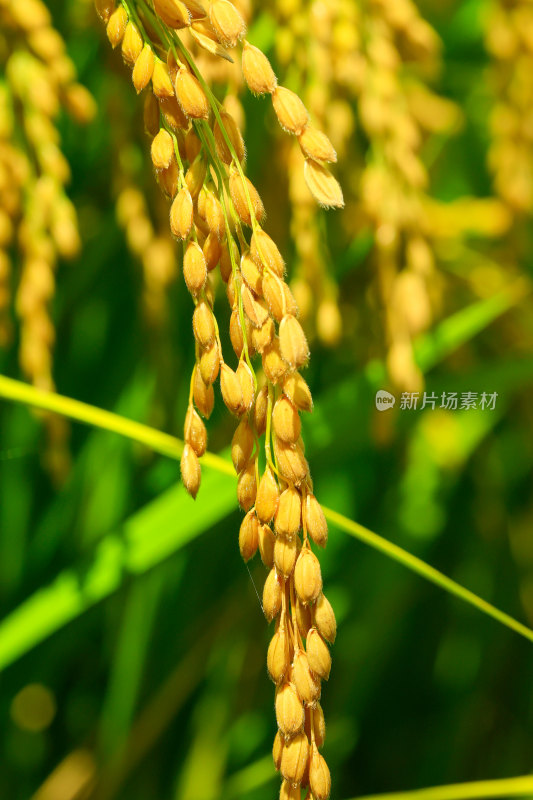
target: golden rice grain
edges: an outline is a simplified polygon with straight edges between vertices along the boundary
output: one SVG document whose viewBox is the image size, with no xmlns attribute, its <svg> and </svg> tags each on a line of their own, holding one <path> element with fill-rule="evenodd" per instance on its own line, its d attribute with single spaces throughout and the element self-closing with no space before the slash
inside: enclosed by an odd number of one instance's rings
<svg viewBox="0 0 533 800">
<path fill-rule="evenodd" d="M 288 672 L 290 664 L 289 649 L 289 641 L 286 629 L 282 623 L 270 642 L 267 653 L 267 667 L 268 673 L 272 681 L 277 685 L 281 683 Z"/>
<path fill-rule="evenodd" d="M 209 115 L 209 102 L 205 93 L 197 78 L 188 71 L 185 67 L 181 67 L 178 72 L 175 82 L 175 90 L 177 99 L 183 112 L 187 117 L 195 119 L 207 119 Z"/>
<path fill-rule="evenodd" d="M 309 548 L 304 546 L 299 555 L 296 563 L 294 575 L 294 585 L 299 599 L 302 603 L 307 604 L 315 601 L 322 590 L 322 579 L 319 561 Z"/>
<path fill-rule="evenodd" d="M 177 194 L 171 206 L 170 213 L 170 227 L 174 236 L 182 240 L 186 240 L 191 232 L 193 220 L 193 203 L 191 195 L 187 187 L 183 187 Z"/>
<path fill-rule="evenodd" d="M 293 661 L 291 677 L 301 702 L 307 704 L 312 704 L 320 697 L 321 687 L 320 682 L 312 672 L 309 665 L 306 653 L 300 649 L 295 655 Z"/>
<path fill-rule="evenodd" d="M 306 720 L 304 728 L 309 738 L 311 738 L 311 723 L 313 727 L 315 743 L 318 748 L 321 748 L 324 744 L 326 732 L 326 728 L 323 710 L 319 702 L 316 702 L 313 707 L 306 710 Z"/>
<path fill-rule="evenodd" d="M 318 751 L 316 744 L 312 744 L 309 759 L 309 783 L 313 797 L 317 800 L 328 800 L 331 790 L 331 778 L 329 770 L 324 759 Z"/>
<path fill-rule="evenodd" d="M 268 403 L 268 388 L 265 384 L 260 390 L 257 395 L 254 407 L 253 417 L 254 421 L 254 425 L 258 435 L 261 436 L 265 432 Z"/>
<path fill-rule="evenodd" d="M 178 191 L 179 183 L 179 168 L 175 159 L 172 159 L 168 167 L 156 171 L 156 178 L 163 192 L 170 198 L 174 198 Z"/>
<path fill-rule="evenodd" d="M 218 236 L 212 233 L 209 233 L 204 243 L 203 248 L 204 257 L 206 261 L 206 266 L 208 271 L 215 269 L 219 262 L 221 254 L 221 245 Z"/>
<path fill-rule="evenodd" d="M 64 93 L 64 102 L 69 114 L 80 124 L 87 124 L 93 120 L 97 112 L 97 106 L 95 100 L 87 89 L 80 84 L 73 84 L 65 88 Z"/>
<path fill-rule="evenodd" d="M 243 407 L 243 396 L 241 386 L 238 378 L 235 372 L 226 364 L 222 364 L 221 371 L 221 378 L 220 383 L 223 400 L 230 412 L 235 415 L 240 415 Z"/>
<path fill-rule="evenodd" d="M 210 347 L 215 339 L 216 332 L 212 309 L 205 300 L 201 300 L 197 305 L 193 314 L 193 330 L 195 338 L 202 348 Z"/>
<path fill-rule="evenodd" d="M 313 404 L 311 392 L 308 385 L 303 377 L 297 371 L 285 377 L 282 388 L 283 392 L 300 411 L 312 412 L 313 408 Z"/>
<path fill-rule="evenodd" d="M 307 737 L 303 731 L 284 743 L 282 754 L 280 769 L 282 776 L 293 785 L 301 783 L 304 777 L 305 772 L 309 756 L 309 743 Z"/>
<path fill-rule="evenodd" d="M 107 36 L 113 48 L 116 48 L 123 40 L 128 22 L 128 16 L 123 6 L 119 5 L 117 9 L 112 13 L 108 20 L 106 30 Z"/>
<path fill-rule="evenodd" d="M 251 408 L 253 403 L 255 391 L 253 374 L 247 363 L 243 360 L 241 360 L 236 371 L 236 375 L 240 384 L 242 395 L 242 406 L 241 413 L 248 412 Z"/>
<path fill-rule="evenodd" d="M 268 622 L 271 622 L 279 613 L 281 609 L 282 599 L 282 588 L 280 580 L 276 572 L 275 568 L 271 568 L 264 585 L 262 600 L 263 611 Z"/>
<path fill-rule="evenodd" d="M 131 20 L 127 24 L 122 43 L 122 55 L 126 63 L 133 66 L 140 56 L 143 49 L 143 40 L 138 28 Z"/>
<path fill-rule="evenodd" d="M 159 108 L 167 124 L 175 131 L 186 130 L 188 125 L 188 121 L 181 108 L 173 92 L 172 96 L 168 96 L 164 95 L 159 98 Z"/>
<path fill-rule="evenodd" d="M 171 135 L 164 129 L 160 129 L 154 138 L 151 145 L 151 154 L 152 162 L 155 168 L 161 170 L 169 167 L 174 157 L 174 145 Z"/>
<path fill-rule="evenodd" d="M 255 328 L 260 328 L 264 325 L 268 318 L 268 311 L 264 299 L 256 299 L 246 284 L 241 290 L 241 294 L 244 311 L 251 324 Z"/>
<path fill-rule="evenodd" d="M 232 167 L 230 174 L 229 185 L 231 198 L 236 212 L 243 223 L 251 227 L 253 219 L 260 222 L 264 219 L 265 213 L 264 207 L 259 194 L 256 189 L 248 178 L 240 175 L 237 169 Z"/>
<path fill-rule="evenodd" d="M 267 272 L 262 279 L 261 286 L 261 291 L 271 313 L 275 320 L 279 322 L 288 311 L 286 307 L 286 296 L 284 288 L 286 285 L 279 277 L 274 274 Z"/>
<path fill-rule="evenodd" d="M 195 453 L 199 458 L 205 453 L 207 446 L 207 432 L 205 426 L 196 410 L 190 404 L 185 418 L 184 431 L 184 438 L 187 444 L 191 446 Z"/>
<path fill-rule="evenodd" d="M 286 314 L 281 321 L 279 330 L 280 352 L 283 359 L 292 369 L 299 369 L 307 363 L 309 356 L 309 350 L 306 338 L 302 328 L 297 319 L 292 314 Z"/>
<path fill-rule="evenodd" d="M 297 486 L 301 484 L 308 475 L 309 468 L 302 449 L 298 444 L 293 445 L 289 445 L 274 437 L 274 451 L 277 461 L 279 470 L 282 476 L 289 482 Z"/>
<path fill-rule="evenodd" d="M 278 729 L 275 737 L 272 752 L 274 764 L 277 771 L 279 771 L 281 762 L 281 758 L 283 747 L 283 739 Z"/>
<path fill-rule="evenodd" d="M 209 191 L 207 194 L 205 204 L 205 216 L 210 232 L 216 236 L 220 240 L 222 239 L 225 233 L 225 221 L 224 214 L 221 203 L 214 193 Z"/>
<path fill-rule="evenodd" d="M 315 543 L 321 547 L 325 547 L 327 542 L 328 534 L 328 528 L 324 513 L 316 498 L 312 493 L 307 493 L 303 509 L 303 516 L 307 532 Z"/>
<path fill-rule="evenodd" d="M 246 514 L 241 524 L 239 534 L 239 546 L 242 558 L 246 562 L 250 560 L 256 553 L 258 546 L 258 522 L 253 510 Z"/>
<path fill-rule="evenodd" d="M 327 645 L 322 638 L 316 628 L 311 628 L 306 639 L 306 650 L 309 663 L 311 669 L 316 675 L 325 680 L 329 678 L 331 667 L 331 656 Z"/>
<path fill-rule="evenodd" d="M 272 344 L 275 334 L 275 326 L 273 320 L 268 316 L 263 325 L 259 328 L 252 327 L 251 334 L 251 340 L 254 351 L 262 355 L 268 347 Z"/>
<path fill-rule="evenodd" d="M 331 644 L 335 642 L 337 626 L 334 612 L 330 603 L 323 593 L 319 593 L 314 609 L 314 614 L 315 624 L 322 637 Z"/>
<path fill-rule="evenodd" d="M 277 83 L 277 79 L 269 61 L 259 48 L 255 47 L 245 40 L 242 55 L 242 69 L 245 80 L 250 90 L 255 94 L 259 95 L 268 93 L 269 95 L 276 89 Z"/>
<path fill-rule="evenodd" d="M 252 258 L 249 251 L 245 251 L 241 256 L 240 267 L 241 274 L 244 281 L 250 290 L 256 295 L 260 295 L 262 292 L 262 272 L 256 263 Z"/>
<path fill-rule="evenodd" d="M 174 29 L 180 29 L 190 25 L 191 17 L 190 13 L 186 5 L 179 0 L 153 0 L 155 12 L 165 24 Z"/>
<path fill-rule="evenodd" d="M 256 501 L 256 512 L 259 519 L 262 523 L 270 523 L 276 513 L 278 506 L 280 494 L 278 484 L 270 467 L 267 467 L 259 483 Z"/>
<path fill-rule="evenodd" d="M 160 113 L 158 101 L 153 94 L 149 93 L 145 99 L 143 110 L 143 119 L 145 132 L 151 136 L 155 136 L 159 130 L 160 124 Z"/>
<path fill-rule="evenodd" d="M 271 569 L 274 563 L 273 556 L 275 537 L 270 527 L 265 524 L 260 524 L 259 529 L 259 548 L 262 562 L 267 569 Z M 257 497 L 256 499 L 256 506 L 257 504 Z"/>
<path fill-rule="evenodd" d="M 279 277 L 282 278 L 285 272 L 285 263 L 277 246 L 270 236 L 266 232 L 257 227 L 252 236 L 250 246 L 250 255 L 255 262 L 260 268 L 267 267 Z"/>
<path fill-rule="evenodd" d="M 203 158 L 199 155 L 186 172 L 185 179 L 186 184 L 193 199 L 197 198 L 201 190 L 204 183 L 207 171 L 207 165 Z"/>
<path fill-rule="evenodd" d="M 304 172 L 305 180 L 309 189 L 319 204 L 326 208 L 344 207 L 344 200 L 342 190 L 338 182 L 328 170 L 313 159 L 306 159 L 304 167 Z"/>
<path fill-rule="evenodd" d="M 210 35 L 211 31 L 207 35 L 198 29 L 199 23 L 193 23 L 189 30 L 192 37 L 198 45 L 212 55 L 223 58 L 233 64 L 233 60 L 222 45 Z"/>
<path fill-rule="evenodd" d="M 115 0 L 95 0 L 95 6 L 97 13 L 104 23 L 107 23 L 109 19 L 115 8 Z"/>
<path fill-rule="evenodd" d="M 272 417 L 273 429 L 277 437 L 284 442 L 291 444 L 295 443 L 299 438 L 301 431 L 301 424 L 298 412 L 296 408 L 286 396 L 282 396 L 275 403 Z"/>
<path fill-rule="evenodd" d="M 227 244 L 228 243 L 223 243 L 222 246 L 221 259 L 220 257 L 219 267 L 222 280 L 226 283 L 228 282 L 232 274 L 233 269 L 231 256 L 230 253 L 230 249 Z"/>
<path fill-rule="evenodd" d="M 207 385 L 212 385 L 219 374 L 221 358 L 220 349 L 217 340 L 215 339 L 211 346 L 201 351 L 199 366 L 200 371 L 203 382 Z"/>
<path fill-rule="evenodd" d="M 292 737 L 302 730 L 304 723 L 304 709 L 302 704 L 294 687 L 286 681 L 278 690 L 276 694 L 275 707 L 278 728 L 285 737 Z"/>
<path fill-rule="evenodd" d="M 298 137 L 300 146 L 304 155 L 316 161 L 333 162 L 337 162 L 337 154 L 329 139 L 323 132 L 311 127 L 306 127 Z"/>
<path fill-rule="evenodd" d="M 238 478 L 237 487 L 237 498 L 240 506 L 243 510 L 248 511 L 254 506 L 257 492 L 256 471 L 256 458 L 251 460 L 240 474 Z"/>
<path fill-rule="evenodd" d="M 231 450 L 231 456 L 234 467 L 238 474 L 247 466 L 252 454 L 254 445 L 254 435 L 247 418 L 243 417 L 236 429 L 232 439 Z"/>
<path fill-rule="evenodd" d="M 149 44 L 144 44 L 142 51 L 136 60 L 132 73 L 132 80 L 137 93 L 139 93 L 146 88 L 152 78 L 155 64 L 153 51 Z"/>
<path fill-rule="evenodd" d="M 187 287 L 191 294 L 198 295 L 204 287 L 207 277 L 207 270 L 204 256 L 201 248 L 196 242 L 190 241 L 186 248 L 183 263 L 183 274 Z"/>
<path fill-rule="evenodd" d="M 201 472 L 198 458 L 192 447 L 187 443 L 184 448 L 180 463 L 182 480 L 188 493 L 195 499 L 199 490 L 201 479 Z"/>
<path fill-rule="evenodd" d="M 206 10 L 203 4 L 198 0 L 183 0 L 185 5 L 194 19 L 200 19 L 206 17 Z"/>
<path fill-rule="evenodd" d="M 211 384 L 206 384 L 203 379 L 200 367 L 196 364 L 193 381 L 193 395 L 195 406 L 203 417 L 209 418 L 212 412 L 214 405 L 214 391 Z"/>
<path fill-rule="evenodd" d="M 243 17 L 234 5 L 228 0 L 214 0 L 210 3 L 209 10 L 209 20 L 221 44 L 228 47 L 235 47 L 244 34 L 246 29 L 245 23 Z"/>
<path fill-rule="evenodd" d="M 296 618 L 298 630 L 302 639 L 306 638 L 309 631 L 313 624 L 312 615 L 311 611 L 312 607 L 308 605 L 305 605 L 296 597 Z"/>
<path fill-rule="evenodd" d="M 289 487 L 280 494 L 275 516 L 274 525 L 277 534 L 286 537 L 292 537 L 300 530 L 301 524 L 301 500 L 300 493 L 293 487 Z"/>
<path fill-rule="evenodd" d="M 230 165 L 233 161 L 233 152 L 240 163 L 245 159 L 245 147 L 243 138 L 240 130 L 237 124 L 231 115 L 225 111 L 221 111 L 220 116 L 221 123 L 216 118 L 213 130 L 214 134 L 217 153 L 218 157 L 226 164 Z"/>
<path fill-rule="evenodd" d="M 309 114 L 303 103 L 297 94 L 282 86 L 278 86 L 272 94 L 272 101 L 276 115 L 281 126 L 287 131 L 297 135 L 301 134 L 308 124 L 309 120 Z"/>
<path fill-rule="evenodd" d="M 235 353 L 238 358 L 240 358 L 244 347 L 244 340 L 238 308 L 233 308 L 230 318 L 230 325 L 229 329 L 231 342 Z"/>
<path fill-rule="evenodd" d="M 298 554 L 299 541 L 297 537 L 285 538 L 278 535 L 275 540 L 273 556 L 276 569 L 280 574 L 287 578 L 292 574 Z"/>
<path fill-rule="evenodd" d="M 293 784 L 289 781 L 284 779 L 281 786 L 279 796 L 279 800 L 301 800 L 301 789 L 299 784 Z M 306 800 L 310 800 L 308 797 Z"/>
<path fill-rule="evenodd" d="M 174 88 L 170 78 L 167 66 L 160 60 L 156 58 L 154 65 L 152 76 L 152 86 L 154 94 L 159 98 L 166 98 L 174 96 Z"/>
<path fill-rule="evenodd" d="M 286 363 L 281 356 L 279 340 L 276 335 L 270 345 L 264 349 L 262 356 L 262 363 L 263 369 L 268 380 L 272 384 L 276 385 L 282 381 L 288 372 L 288 368 Z"/>
</svg>

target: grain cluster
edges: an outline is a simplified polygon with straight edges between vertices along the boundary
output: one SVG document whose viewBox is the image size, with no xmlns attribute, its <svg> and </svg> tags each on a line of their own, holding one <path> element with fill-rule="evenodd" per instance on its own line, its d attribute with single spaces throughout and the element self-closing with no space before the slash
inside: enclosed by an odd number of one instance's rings
<svg viewBox="0 0 533 800">
<path fill-rule="evenodd" d="M 521 216 L 532 213 L 533 207 L 533 128 L 531 112 L 533 97 L 533 82 L 531 78 L 533 67 L 533 8 L 529 0 L 514 0 L 510 3 L 499 0 L 492 4 L 486 20 L 486 44 L 493 61 L 490 76 L 495 95 L 490 124 L 492 139 L 488 157 L 489 165 L 494 177 L 495 189 L 513 213 Z"/>
<path fill-rule="evenodd" d="M 48 7 L 40 0 L 3 0 L 0 4 L 0 67 L 3 79 L 0 83 L 0 347 L 6 348 L 13 340 L 17 341 L 20 367 L 25 377 L 40 389 L 54 390 L 53 353 L 56 334 L 50 307 L 55 294 L 56 272 L 61 261 L 74 259 L 81 250 L 76 211 L 65 190 L 70 178 L 70 166 L 62 151 L 58 123 L 60 112 L 65 109 L 78 123 L 89 123 L 95 112 L 95 103 L 88 91 L 77 82 L 74 64 L 67 54 L 65 42 L 53 25 Z M 47 432 L 47 463 L 52 477 L 59 483 L 68 469 L 68 424 L 61 418 L 44 415 L 43 419 Z"/>
<path fill-rule="evenodd" d="M 267 655 L 267 670 L 275 685 L 275 704 L 278 729 L 273 753 L 275 765 L 282 777 L 281 797 L 299 798 L 301 787 L 309 787 L 309 797 L 326 800 L 330 792 L 330 772 L 320 751 L 326 734 L 320 699 L 322 682 L 329 679 L 331 664 L 329 647 L 336 637 L 335 615 L 323 591 L 320 563 L 313 549 L 327 544 L 327 523 L 313 488 L 301 432 L 301 415 L 312 412 L 312 394 L 301 372 L 310 358 L 307 339 L 299 318 L 299 308 L 286 280 L 286 267 L 281 252 L 265 227 L 265 209 L 259 191 L 244 173 L 246 151 L 238 115 L 216 99 L 201 69 L 201 51 L 229 63 L 239 50 L 244 81 L 254 94 L 268 96 L 281 129 L 298 142 L 306 185 L 321 206 L 343 206 L 343 192 L 327 166 L 337 158 L 328 136 L 313 126 L 309 112 L 297 93 L 280 84 L 265 54 L 246 39 L 246 20 L 229 0 L 215 0 L 204 7 L 198 0 L 157 0 L 153 3 L 96 1 L 97 10 L 106 26 L 108 39 L 131 68 L 135 91 L 145 93 L 144 116 L 154 174 L 169 203 L 169 224 L 173 237 L 183 244 L 183 277 L 193 303 L 192 325 L 196 354 L 185 421 L 181 476 L 187 491 L 196 498 L 201 486 L 201 460 L 207 448 L 206 423 L 214 408 L 216 382 L 225 405 L 237 421 L 230 452 L 237 475 L 237 499 L 245 514 L 239 532 L 239 548 L 246 562 L 258 552 L 269 572 L 264 585 L 263 606 L 268 621 L 276 624 Z M 229 331 L 233 355 L 224 354 L 214 302 L 218 287 L 223 286 L 231 311 Z"/>
</svg>

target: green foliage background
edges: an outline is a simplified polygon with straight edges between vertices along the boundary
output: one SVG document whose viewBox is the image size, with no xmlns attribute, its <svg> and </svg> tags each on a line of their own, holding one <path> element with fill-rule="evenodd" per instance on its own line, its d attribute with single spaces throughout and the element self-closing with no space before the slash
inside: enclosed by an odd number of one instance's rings
<svg viewBox="0 0 533 800">
<path fill-rule="evenodd" d="M 41 423 L 24 407 L 2 401 L 0 453 L 0 647 L 4 668 L 0 681 L 0 797 L 27 800 L 70 753 L 81 748 L 95 756 L 96 781 L 86 797 L 102 799 L 267 800 L 279 791 L 269 753 L 275 730 L 272 689 L 264 665 L 269 633 L 257 599 L 266 572 L 255 560 L 249 574 L 238 553 L 234 480 L 207 469 L 196 504 L 178 486 L 178 463 L 109 433 L 72 424 L 72 470 L 63 487 L 54 487 L 43 462 L 44 444 Z M 452 284 L 453 313 L 418 345 L 429 391 L 498 391 L 496 411 L 402 411 L 378 420 L 373 396 L 384 380 L 384 369 L 370 340 L 379 320 L 366 329 L 364 288 L 373 276 L 365 237 L 348 244 L 339 216 L 322 215 L 331 253 L 331 267 L 353 308 L 357 339 L 348 336 L 332 354 L 315 343 L 307 378 L 315 397 L 316 411 L 304 421 L 304 436 L 319 500 L 410 551 L 520 620 L 533 625 L 532 384 L 531 310 L 511 292 L 467 305 L 459 284 Z M 333 527 L 322 561 L 325 586 L 340 623 L 332 675 L 322 694 L 328 729 L 325 754 L 333 776 L 335 798 L 528 773 L 532 760 L 532 644 Z M 193 359 L 190 299 L 180 279 L 169 289 L 169 327 L 157 335 L 146 326 L 140 307 L 141 270 L 129 252 L 114 213 L 119 172 L 143 187 L 155 218 L 166 213 L 153 185 L 138 103 L 120 59 L 112 54 L 87 2 L 49 2 L 55 22 L 100 110 L 95 122 L 82 131 L 66 117 L 61 123 L 64 151 L 74 171 L 70 194 L 79 213 L 84 249 L 77 262 L 60 267 L 54 308 L 57 336 L 55 375 L 59 392 L 180 435 Z M 462 133 L 442 149 L 435 165 L 434 189 L 442 199 L 491 193 L 485 162 L 489 98 L 481 25 L 482 1 L 423 4 L 446 43 L 441 90 L 459 103 L 467 119 Z M 273 124 L 262 104 L 247 98 L 249 173 L 256 186 L 286 182 L 273 157 Z M 13 698 L 30 683 L 42 683 L 52 692 L 57 712 L 44 731 L 26 731 L 13 719 Z M 508 241 L 492 243 L 492 258 L 513 264 L 527 276 L 531 268 L 530 231 L 525 223 L 520 248 Z M 231 439 L 233 426 L 218 395 L 209 428 L 209 450 L 220 453 Z M 290 257 L 287 211 L 283 207 L 271 217 L 276 234 Z M 269 9 L 257 9 L 255 23 L 272 49 Z M 16 352 L 0 355 L 1 373 L 17 377 Z M 36 602 L 34 595 L 50 584 L 61 587 L 52 603 Z M 227 320 L 223 296 L 216 313 Z M 485 244 L 475 241 L 471 245 L 485 255 Z"/>
</svg>

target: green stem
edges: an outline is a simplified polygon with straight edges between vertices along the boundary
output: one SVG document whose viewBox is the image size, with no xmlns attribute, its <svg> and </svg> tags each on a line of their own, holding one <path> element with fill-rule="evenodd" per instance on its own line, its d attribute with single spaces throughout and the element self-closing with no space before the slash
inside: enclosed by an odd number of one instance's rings
<svg viewBox="0 0 533 800">
<path fill-rule="evenodd" d="M 177 138 L 175 133 L 165 121 L 163 121 L 163 126 L 167 131 L 171 137 L 173 141 L 174 151 L 175 155 L 179 168 L 179 179 L 178 183 L 180 190 L 185 184 L 184 176 L 185 172 L 179 149 Z"/>
<path fill-rule="evenodd" d="M 150 19 L 152 25 L 155 30 L 159 36 L 162 44 L 163 46 L 165 41 L 169 42 L 170 37 L 168 36 L 164 26 L 160 24 L 159 19 L 153 11 L 144 1 L 145 0 L 140 0 L 140 4 L 147 15 Z"/>
<path fill-rule="evenodd" d="M 118 415 L 54 393 L 45 392 L 16 380 L 0 375 L 0 397 L 40 409 L 57 413 L 86 424 L 113 432 L 143 444 L 164 455 L 179 460 L 183 450 L 183 442 L 172 436 Z M 533 643 L 533 630 L 498 609 L 423 561 L 382 537 L 334 510 L 324 508 L 325 517 L 333 524 L 379 552 L 396 561 L 427 580 L 489 616 Z M 227 475 L 235 476 L 230 462 L 213 453 L 206 452 L 202 459 L 204 465 Z"/>
<path fill-rule="evenodd" d="M 442 573 L 393 543 L 333 510 L 323 507 L 324 514 L 329 521 L 341 529 L 378 551 L 386 555 L 432 583 L 495 619 L 518 633 L 533 642 L 533 631 L 529 628 L 487 602 Z"/>
<path fill-rule="evenodd" d="M 178 59 L 176 44 L 191 67 L 206 95 L 241 178 L 251 217 L 253 231 L 257 228 L 257 222 L 242 167 L 223 124 L 218 108 L 218 101 L 198 69 L 186 47 L 178 37 L 166 32 L 144 0 L 139 0 L 142 6 L 151 19 L 162 41 L 167 41 L 177 61 Z M 221 169 L 216 157 L 216 145 L 213 133 L 208 124 L 198 120 L 195 129 L 205 148 L 206 156 L 214 168 L 219 181 L 219 193 L 224 213 L 233 275 L 235 279 L 236 270 L 232 250 L 229 244 L 231 236 L 229 222 L 224 199 L 224 180 Z M 243 338 L 245 359 L 252 373 L 255 391 L 257 391 L 257 378 L 250 358 L 245 326 L 240 287 L 236 288 L 238 294 L 239 316 Z M 175 149 L 177 150 L 176 141 L 174 136 Z M 179 164 L 182 166 L 178 153 Z M 241 222 L 237 220 L 239 227 Z M 209 144 L 205 138 L 209 139 Z"/>
<path fill-rule="evenodd" d="M 239 319 L 243 341 L 243 349 L 246 361 L 252 373 L 254 385 L 254 392 L 257 392 L 257 378 L 250 358 L 244 316 L 240 283 L 235 282 L 237 267 L 233 254 L 233 249 L 230 243 L 232 239 L 224 193 L 224 180 L 218 163 L 216 159 L 216 149 L 211 152 L 208 143 L 204 137 L 206 133 L 211 139 L 212 148 L 215 148 L 215 144 L 212 132 L 207 124 L 198 123 L 195 127 L 195 129 L 206 150 L 207 157 L 212 165 L 217 177 L 218 183 L 217 187 L 225 222 L 227 242 L 232 266 L 232 277 L 238 300 L 239 315 Z"/>
<path fill-rule="evenodd" d="M 19 381 L 0 375 L 0 397 L 47 411 L 53 412 L 88 425 L 115 433 L 147 446 L 156 452 L 174 459 L 179 460 L 183 451 L 184 444 L 180 439 L 145 425 L 116 414 L 58 394 L 44 391 Z M 224 459 L 212 453 L 206 453 L 202 460 L 203 464 L 231 476 L 235 475 L 232 465 Z"/>
<path fill-rule="evenodd" d="M 473 800 L 477 798 L 484 800 L 490 798 L 511 797 L 533 795 L 533 776 L 527 775 L 518 777 L 453 784 L 409 791 L 372 795 L 356 798 L 352 800 Z"/>
<path fill-rule="evenodd" d="M 269 382 L 267 385 L 268 390 L 267 411 L 265 435 L 265 450 L 267 462 L 273 471 L 277 474 L 277 470 L 273 464 L 271 450 L 271 435 L 272 413 L 272 386 Z"/>
<path fill-rule="evenodd" d="M 182 54 L 188 62 L 191 69 L 208 98 L 209 102 L 218 125 L 230 152 L 235 166 L 238 171 L 241 178 L 251 218 L 251 225 L 253 232 L 258 228 L 258 224 L 248 189 L 244 172 L 242 166 L 231 141 L 227 133 L 219 111 L 219 102 L 215 96 L 199 70 L 189 52 L 179 37 L 176 37 L 176 42 Z"/>
<path fill-rule="evenodd" d="M 125 0 L 120 0 L 125 9 L 129 19 L 133 19 L 140 32 L 145 43 L 150 41 L 137 13 L 137 11 L 133 3 L 130 3 Z"/>
</svg>

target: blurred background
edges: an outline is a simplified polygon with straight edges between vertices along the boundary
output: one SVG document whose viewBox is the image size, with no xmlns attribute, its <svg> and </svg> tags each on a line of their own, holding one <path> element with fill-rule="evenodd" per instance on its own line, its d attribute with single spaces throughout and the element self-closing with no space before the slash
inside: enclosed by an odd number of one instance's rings
<svg viewBox="0 0 533 800">
<path fill-rule="evenodd" d="M 269 105 L 245 92 L 237 65 L 222 68 L 201 56 L 202 69 L 245 129 L 249 175 L 261 192 L 269 215 L 266 227 L 284 253 L 313 353 L 307 373 L 316 408 L 302 423 L 317 496 L 324 503 L 395 542 L 527 624 L 533 626 L 533 318 L 531 298 L 533 179 L 533 5 L 525 0 L 393 0 L 259 0 L 254 7 L 239 4 L 250 21 L 248 40 L 266 50 L 282 83 L 298 91 L 337 149 L 346 207 L 341 213 L 318 210 L 303 184 L 301 157 L 278 127 Z M 196 504 L 179 485 L 179 464 L 118 437 L 2 401 L 0 407 L 0 796 L 18 800 L 145 800 L 268 800 L 279 792 L 269 750 L 275 731 L 273 691 L 264 667 L 269 633 L 258 598 L 266 572 L 256 557 L 249 574 L 240 557 L 234 481 L 206 469 Z M 180 275 L 181 252 L 168 233 L 168 204 L 153 181 L 141 105 L 119 53 L 112 53 L 90 0 L 0 0 L 0 371 L 181 436 L 194 357 L 190 299 Z M 328 730 L 324 753 L 332 772 L 335 798 L 527 773 L 532 767 L 532 644 L 332 527 L 322 562 L 325 586 L 339 623 L 332 673 L 322 695 Z M 234 427 L 218 395 L 208 429 L 211 452 L 227 449 Z M 441 409 L 442 392 L 477 393 L 478 408 Z M 435 392 L 436 408 L 401 409 L 401 394 Z M 377 411 L 374 394 L 384 388 L 398 398 L 393 410 Z M 230 319 L 222 290 L 215 309 L 223 333 Z M 478 407 L 482 392 L 497 393 L 494 409 Z"/>
</svg>

